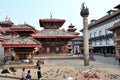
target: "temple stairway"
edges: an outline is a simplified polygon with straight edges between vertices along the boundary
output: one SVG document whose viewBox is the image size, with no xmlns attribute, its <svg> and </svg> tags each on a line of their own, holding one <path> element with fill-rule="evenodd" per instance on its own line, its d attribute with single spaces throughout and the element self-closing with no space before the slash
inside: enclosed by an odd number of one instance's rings
<svg viewBox="0 0 120 80">
<path fill-rule="evenodd" d="M 35 55 L 34 54 L 33 59 L 37 59 L 41 58 L 42 59 L 48 59 L 46 60 L 53 59 L 81 59 L 82 57 L 82 55 L 74 55 L 66 53 L 63 53 L 59 54 L 41 54 Z"/>
<path fill-rule="evenodd" d="M 26 67 L 24 68 L 36 68 L 36 61 L 39 59 L 43 59 L 44 61 L 47 60 L 65 60 L 69 59 L 67 60 L 78 59 L 82 59 L 83 58 L 82 55 L 78 55 L 66 54 L 41 54 L 37 55 L 33 55 L 33 63 L 27 63 L 19 62 L 18 64 L 18 62 L 7 64 L 2 67 L 7 68 L 13 67 L 20 68 Z"/>
</svg>

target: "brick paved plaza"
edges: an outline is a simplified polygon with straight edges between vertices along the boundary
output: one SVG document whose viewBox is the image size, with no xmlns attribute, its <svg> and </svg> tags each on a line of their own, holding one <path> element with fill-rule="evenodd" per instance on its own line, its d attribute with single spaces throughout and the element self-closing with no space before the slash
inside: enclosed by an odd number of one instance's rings
<svg viewBox="0 0 120 80">
<path fill-rule="evenodd" d="M 120 67 L 118 65 L 114 65 L 114 58 L 109 57 L 95 56 L 96 59 L 97 57 L 96 61 L 90 61 L 90 66 L 85 67 L 83 64 L 84 64 L 83 60 L 78 58 L 74 59 L 57 59 L 45 60 L 45 64 L 41 66 L 42 75 L 42 79 L 40 80 L 88 80 L 85 76 L 86 73 L 90 74 L 90 76 L 92 76 L 94 74 L 98 75 L 95 78 L 91 77 L 91 80 L 120 80 Z M 18 68 L 15 76 L 12 72 L 5 74 L 0 74 L 0 80 L 19 80 L 21 78 L 22 68 Z M 37 76 L 36 72 L 37 70 L 34 66 L 36 65 L 34 64 L 30 65 L 30 64 L 26 64 L 22 65 L 13 65 L 15 66 L 20 66 L 18 67 L 27 66 L 29 65 L 29 67 L 31 66 L 31 68 L 30 68 L 26 68 L 26 72 L 27 74 L 27 70 L 31 70 L 32 79 L 35 80 L 37 80 Z M 111 61 L 108 64 L 100 61 L 100 59 L 104 59 L 106 61 L 104 62 Z M 6 67 L 8 67 L 13 66 L 11 65 L 6 65 Z M 70 79 L 71 76 L 74 79 Z M 12 78 L 7 78 L 7 77 L 11 77 Z M 0 72 L 2 70 L 1 68 Z"/>
</svg>

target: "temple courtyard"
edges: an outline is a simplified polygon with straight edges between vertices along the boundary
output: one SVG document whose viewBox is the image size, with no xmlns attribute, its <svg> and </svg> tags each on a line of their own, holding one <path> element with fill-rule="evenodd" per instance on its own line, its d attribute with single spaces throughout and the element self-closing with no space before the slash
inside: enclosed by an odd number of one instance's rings
<svg viewBox="0 0 120 80">
<path fill-rule="evenodd" d="M 10 73 L 0 74 L 0 80 L 20 80 L 22 71 L 22 68 L 25 67 L 26 69 L 25 71 L 31 70 L 31 72 L 32 80 L 37 80 L 37 76 L 36 71 L 37 71 L 36 64 L 36 60 L 40 58 L 44 58 L 44 63 L 45 64 L 41 65 L 42 79 L 40 80 L 120 80 L 120 68 L 118 64 L 113 57 L 105 57 L 96 55 L 94 56 L 96 60 L 97 61 L 90 61 L 90 66 L 84 66 L 84 60 L 82 59 L 82 55 L 70 55 L 66 56 L 62 55 L 63 56 L 59 55 L 59 58 L 56 54 L 56 56 L 42 56 L 40 57 L 34 56 L 34 64 L 27 63 L 23 64 L 8 64 L 4 66 L 1 66 L 0 71 L 0 72 L 4 69 L 2 68 L 7 68 L 9 70 L 10 67 L 15 67 L 17 68 L 17 72 L 16 70 L 15 75 L 13 72 L 9 71 Z"/>
</svg>

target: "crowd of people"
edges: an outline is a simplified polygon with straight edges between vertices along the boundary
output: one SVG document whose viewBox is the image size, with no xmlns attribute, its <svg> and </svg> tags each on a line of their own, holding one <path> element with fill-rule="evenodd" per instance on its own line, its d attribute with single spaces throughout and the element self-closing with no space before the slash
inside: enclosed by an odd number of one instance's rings
<svg viewBox="0 0 120 80">
<path fill-rule="evenodd" d="M 38 61 L 37 59 L 36 66 L 38 69 L 36 73 L 37 73 L 37 76 L 38 80 L 40 80 L 40 79 L 42 76 L 41 71 L 41 67 L 40 67 L 43 63 L 44 65 L 44 60 L 40 59 Z M 21 80 L 32 80 L 32 77 L 30 73 L 30 71 L 29 69 L 26 75 L 25 68 L 23 68 L 22 72 L 22 76 Z"/>
<path fill-rule="evenodd" d="M 32 80 L 32 77 L 30 73 L 32 71 L 28 70 L 26 75 L 25 68 L 23 68 L 22 72 L 22 76 L 21 80 Z M 41 67 L 38 67 L 38 69 L 36 73 L 37 73 L 37 76 L 38 80 L 40 80 L 42 76 L 41 71 Z"/>
<path fill-rule="evenodd" d="M 38 69 L 36 73 L 37 73 L 38 80 L 40 80 L 40 79 L 42 76 L 41 71 L 41 67 L 40 67 L 43 63 L 44 65 L 44 60 L 40 59 L 38 59 L 36 63 L 36 66 Z M 26 75 L 25 68 L 23 68 L 22 72 L 22 76 L 21 80 L 32 80 L 32 77 L 30 73 L 30 71 L 29 69 Z"/>
</svg>

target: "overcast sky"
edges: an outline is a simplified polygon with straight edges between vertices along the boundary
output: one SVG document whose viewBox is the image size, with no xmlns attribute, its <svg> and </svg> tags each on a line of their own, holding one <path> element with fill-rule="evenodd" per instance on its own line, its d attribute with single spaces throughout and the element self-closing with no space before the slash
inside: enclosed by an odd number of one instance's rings
<svg viewBox="0 0 120 80">
<path fill-rule="evenodd" d="M 94 19 L 98 19 L 107 14 L 106 12 L 111 9 L 114 9 L 115 6 L 119 4 L 120 4 L 120 0 L 1 0 L 0 3 L 0 20 L 2 21 L 4 20 L 6 16 L 10 17 L 11 21 L 15 24 L 23 24 L 25 22 L 33 26 L 37 29 L 41 30 L 43 28 L 40 28 L 39 23 L 39 19 L 50 18 L 50 11 L 52 14 L 53 18 L 60 19 L 65 19 L 66 21 L 64 25 L 63 24 L 62 29 L 64 28 L 66 30 L 71 23 L 78 29 L 77 32 L 81 30 L 83 26 L 82 25 L 82 17 L 80 15 L 81 4 L 84 2 L 85 2 L 85 5 L 89 8 L 90 14 L 88 17 L 88 21 L 90 22 L 90 20 Z"/>
</svg>

